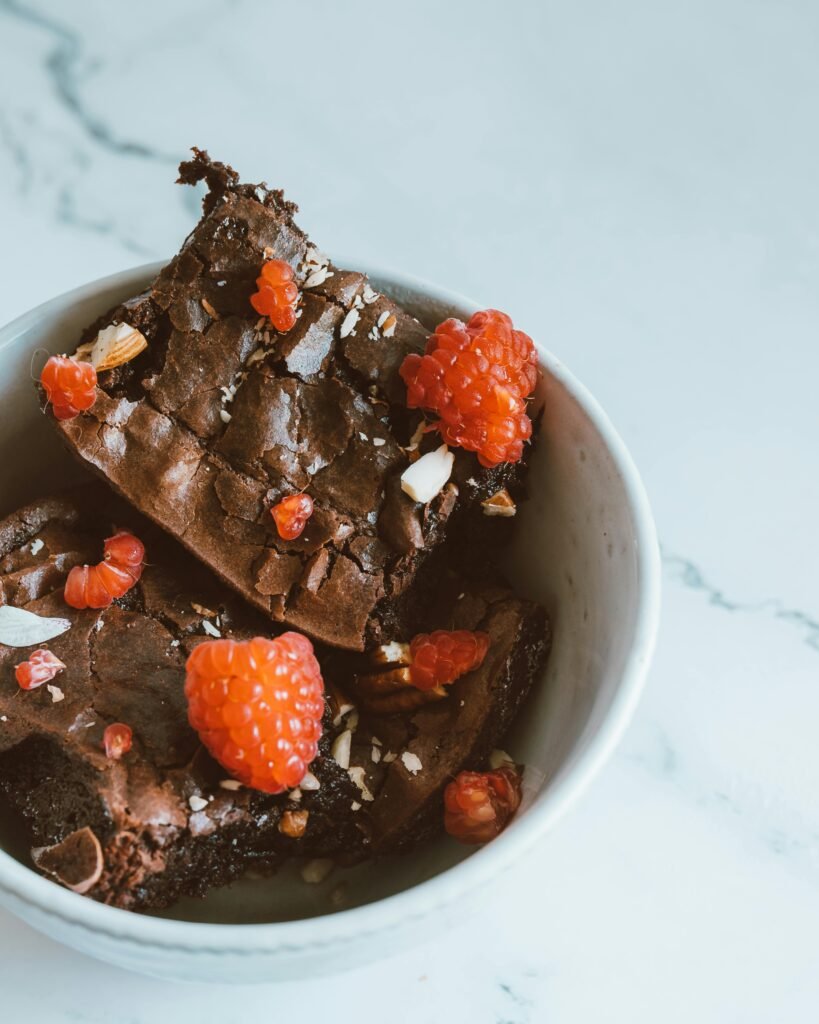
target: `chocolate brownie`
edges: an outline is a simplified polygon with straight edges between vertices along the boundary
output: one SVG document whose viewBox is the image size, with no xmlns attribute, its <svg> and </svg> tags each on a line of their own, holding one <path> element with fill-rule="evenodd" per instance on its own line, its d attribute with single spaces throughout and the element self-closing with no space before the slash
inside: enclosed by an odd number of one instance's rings
<svg viewBox="0 0 819 1024">
<path fill-rule="evenodd" d="M 66 666 L 49 687 L 20 691 L 13 668 L 33 651 L 0 643 L 0 786 L 8 813 L 20 822 L 35 863 L 47 874 L 99 901 L 134 909 L 165 906 L 182 894 L 200 894 L 239 876 L 250 867 L 271 871 L 287 856 L 331 857 L 346 864 L 376 853 L 405 849 L 441 828 L 441 789 L 461 767 L 479 767 L 504 731 L 545 659 L 549 633 L 541 610 L 488 583 L 467 586 L 456 577 L 440 581 L 437 604 L 427 608 L 428 626 L 485 629 L 493 640 L 482 667 L 455 682 L 448 698 L 398 717 L 369 712 L 358 696 L 357 677 L 372 668 L 369 657 L 317 647 L 328 690 L 320 751 L 299 791 L 273 796 L 240 787 L 205 752 L 187 722 L 183 685 L 186 654 L 216 631 L 237 639 L 270 632 L 270 621 L 242 603 L 188 553 L 99 484 L 27 506 L 0 523 L 0 603 L 71 621 L 69 629 L 46 644 Z M 147 545 L 146 567 L 139 583 L 108 609 L 76 611 L 63 602 L 64 581 L 71 566 L 99 561 L 102 541 L 115 527 L 133 530 Z M 119 760 L 107 759 L 102 748 L 103 728 L 118 720 L 133 728 L 133 749 Z M 349 732 L 349 764 L 339 748 Z"/>
<path fill-rule="evenodd" d="M 479 503 L 505 487 L 515 492 L 525 470 L 524 462 L 484 470 L 472 453 L 457 449 L 452 479 L 426 504 L 415 503 L 400 487 L 422 416 L 407 410 L 399 368 L 406 354 L 422 350 L 429 331 L 386 296 L 377 293 L 363 274 L 339 269 L 317 251 L 293 220 L 297 207 L 266 185 L 240 184 L 234 171 L 197 150 L 193 159 L 181 165 L 181 183 L 207 182 L 203 217 L 175 256 L 145 293 L 104 314 L 78 341 L 86 343 L 111 323 L 129 323 L 147 338 L 148 348 L 130 362 L 100 373 L 97 399 L 90 411 L 56 425 L 73 451 L 143 513 L 161 525 L 258 610 L 325 643 L 349 650 L 361 650 L 414 631 L 441 567 L 434 554 L 447 536 L 452 544 L 473 536 L 476 521 L 499 537 L 504 525 L 481 516 Z M 272 257 L 292 266 L 301 296 L 297 325 L 281 336 L 254 313 L 249 300 L 262 264 Z M 285 496 L 307 490 L 316 508 L 302 536 L 290 542 L 279 538 L 269 509 Z M 420 442 L 424 451 L 441 443 L 429 434 Z"/>
</svg>

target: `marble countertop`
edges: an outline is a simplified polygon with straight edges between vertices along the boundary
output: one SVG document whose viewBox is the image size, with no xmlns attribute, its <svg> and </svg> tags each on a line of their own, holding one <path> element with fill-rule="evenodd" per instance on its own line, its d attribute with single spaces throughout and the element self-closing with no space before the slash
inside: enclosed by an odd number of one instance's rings
<svg viewBox="0 0 819 1024">
<path fill-rule="evenodd" d="M 664 551 L 664 614 L 658 652 L 644 700 L 619 752 L 587 797 L 519 869 L 497 886 L 474 921 L 411 952 L 337 977 L 243 990 L 149 982 L 62 949 L 0 910 L 0 1016 L 9 1021 L 229 1024 L 249 1020 L 413 1021 L 482 1024 L 815 1021 L 819 989 L 819 685 L 819 475 L 816 471 L 819 358 L 819 149 L 815 126 L 819 11 L 815 4 L 697 0 L 685 4 L 489 2 L 369 3 L 149 0 L 137 5 L 49 0 L 0 0 L 0 317 L 3 322 L 73 285 L 172 252 L 195 218 L 194 198 L 172 185 L 177 161 L 193 143 L 232 163 L 247 177 L 282 185 L 300 201 L 303 223 L 327 251 L 401 268 L 502 308 L 564 360 L 601 400 L 634 453 L 652 498 Z"/>
</svg>

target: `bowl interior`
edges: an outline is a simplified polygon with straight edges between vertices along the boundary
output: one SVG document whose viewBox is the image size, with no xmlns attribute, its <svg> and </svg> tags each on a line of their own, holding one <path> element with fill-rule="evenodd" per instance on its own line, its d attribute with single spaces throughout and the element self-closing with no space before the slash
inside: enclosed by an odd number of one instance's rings
<svg viewBox="0 0 819 1024">
<path fill-rule="evenodd" d="M 523 810 L 499 843 L 507 841 L 573 776 L 593 745 L 600 751 L 613 727 L 615 703 L 623 701 L 623 679 L 638 634 L 642 567 L 632 500 L 609 443 L 558 363 L 543 352 L 543 375 L 537 398 L 544 408 L 541 434 L 532 459 L 529 500 L 519 509 L 515 544 L 505 557 L 509 577 L 519 591 L 545 604 L 552 617 L 555 641 L 546 672 L 525 706 L 506 745 L 516 760 L 526 765 Z M 158 267 L 143 267 L 95 284 L 40 307 L 0 333 L 0 379 L 4 382 L 0 407 L 0 462 L 4 479 L 0 494 L 0 516 L 48 490 L 82 479 L 84 472 L 66 453 L 49 423 L 39 412 L 32 383 L 49 353 L 70 350 L 80 330 L 108 307 L 137 292 L 149 282 Z M 473 852 L 443 838 L 410 855 L 335 873 L 320 885 L 305 885 L 294 866 L 271 879 L 245 879 L 202 900 L 184 900 L 160 915 L 174 919 L 224 923 L 270 922 L 305 918 L 362 905 L 403 891 L 446 871 Z M 419 286 L 372 272 L 375 286 L 394 297 L 430 327 L 447 316 L 469 317 L 474 306 L 436 289 Z M 8 822 L 0 822 L 0 847 L 26 864 L 27 856 Z"/>
</svg>

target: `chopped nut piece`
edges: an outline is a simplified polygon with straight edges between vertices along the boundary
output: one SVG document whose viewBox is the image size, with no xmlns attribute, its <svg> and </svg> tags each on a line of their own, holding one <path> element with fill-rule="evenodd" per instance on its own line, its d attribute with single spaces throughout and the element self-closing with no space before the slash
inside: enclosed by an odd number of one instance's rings
<svg viewBox="0 0 819 1024">
<path fill-rule="evenodd" d="M 334 861 L 326 858 L 318 858 L 310 861 L 304 865 L 301 871 L 302 880 L 310 884 L 318 884 L 324 881 L 329 875 L 335 867 Z"/>
<path fill-rule="evenodd" d="M 374 649 L 370 657 L 373 662 L 377 664 L 388 665 L 409 665 L 411 660 L 409 644 L 392 641 L 388 643 L 380 645 Z"/>
<path fill-rule="evenodd" d="M 308 771 L 304 776 L 300 784 L 300 788 L 305 791 L 317 791 L 320 787 L 320 782 L 313 773 Z"/>
<path fill-rule="evenodd" d="M 59 842 L 50 846 L 33 848 L 30 853 L 34 864 L 43 871 L 50 875 L 67 888 L 79 894 L 87 893 L 97 882 L 101 876 L 104 865 L 102 849 L 98 839 L 90 828 L 85 827 L 75 831 Z"/>
<path fill-rule="evenodd" d="M 201 811 L 208 806 L 208 800 L 196 794 L 189 796 L 188 802 L 191 809 L 195 812 Z"/>
<path fill-rule="evenodd" d="M 349 729 L 345 729 L 334 741 L 331 749 L 331 753 L 335 761 L 344 769 L 348 769 L 350 764 L 350 758 L 352 738 L 352 733 Z"/>
<path fill-rule="evenodd" d="M 388 764 L 394 762 L 397 758 L 397 754 L 393 752 L 387 752 L 383 757 L 383 763 Z"/>
<path fill-rule="evenodd" d="M 242 788 L 242 783 L 235 779 L 224 779 L 219 782 L 220 788 L 230 791 L 237 791 Z"/>
<path fill-rule="evenodd" d="M 77 349 L 73 357 L 91 363 L 98 372 L 112 369 L 132 360 L 148 347 L 148 342 L 140 331 L 125 322 L 118 324 L 113 324 L 99 331 L 94 342 L 86 342 Z"/>
<path fill-rule="evenodd" d="M 414 501 L 426 504 L 439 494 L 451 476 L 454 460 L 454 456 L 445 444 L 434 451 L 424 455 L 408 467 L 401 476 L 401 487 Z"/>
<path fill-rule="evenodd" d="M 42 539 L 37 538 L 31 542 L 30 549 L 31 554 L 34 555 L 38 554 L 40 550 L 44 547 L 44 543 Z"/>
<path fill-rule="evenodd" d="M 222 634 L 213 624 L 206 619 L 202 620 L 202 628 L 204 632 L 213 637 L 217 638 L 221 638 Z"/>
<path fill-rule="evenodd" d="M 352 334 L 354 329 L 360 318 L 360 313 L 356 308 L 352 308 L 346 315 L 339 329 L 339 334 L 342 339 Z"/>
<path fill-rule="evenodd" d="M 218 612 L 210 609 L 202 605 L 195 602 L 191 602 L 191 608 L 199 615 L 209 618 L 215 618 L 218 614 Z"/>
<path fill-rule="evenodd" d="M 201 298 L 201 304 L 206 313 L 214 320 L 219 320 L 220 316 L 213 306 L 206 298 Z"/>
<path fill-rule="evenodd" d="M 490 754 L 488 759 L 490 768 L 495 770 L 505 765 L 515 765 L 514 759 L 507 753 L 500 749 L 494 749 Z"/>
<path fill-rule="evenodd" d="M 487 516 L 494 516 L 511 517 L 515 515 L 517 510 L 515 504 L 508 491 L 505 488 L 498 491 L 489 498 L 481 503 L 483 514 Z"/>
<path fill-rule="evenodd" d="M 374 801 L 374 796 L 367 786 L 366 781 L 365 768 L 358 766 L 348 768 L 348 775 L 361 792 L 363 800 L 369 802 Z"/>
<path fill-rule="evenodd" d="M 401 755 L 402 762 L 407 770 L 414 775 L 421 771 L 423 766 L 422 763 L 417 755 L 408 751 L 404 751 Z"/>
<path fill-rule="evenodd" d="M 309 817 L 309 811 L 301 809 L 299 810 L 289 810 L 284 812 L 278 824 L 278 830 L 283 834 L 291 838 L 301 838 L 305 833 Z"/>
<path fill-rule="evenodd" d="M 392 314 L 380 325 L 384 337 L 389 338 L 394 336 L 397 325 L 397 318 Z"/>
<path fill-rule="evenodd" d="M 59 686 L 52 684 L 47 684 L 46 688 L 51 695 L 52 703 L 63 701 L 65 696 L 63 691 Z"/>
</svg>

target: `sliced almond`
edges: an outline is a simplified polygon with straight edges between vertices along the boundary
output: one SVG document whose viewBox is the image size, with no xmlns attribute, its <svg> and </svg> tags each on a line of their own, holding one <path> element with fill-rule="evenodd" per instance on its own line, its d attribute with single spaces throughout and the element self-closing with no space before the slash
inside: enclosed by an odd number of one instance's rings
<svg viewBox="0 0 819 1024">
<path fill-rule="evenodd" d="M 34 864 L 66 887 L 79 894 L 87 893 L 98 881 L 103 871 L 104 863 L 102 849 L 98 839 L 90 828 L 84 827 L 72 833 L 60 842 L 50 846 L 33 848 L 30 853 Z"/>
<path fill-rule="evenodd" d="M 118 324 L 113 324 L 99 331 L 95 340 L 80 346 L 74 354 L 75 358 L 90 362 L 98 372 L 109 370 L 132 360 L 148 347 L 148 342 L 140 331 L 125 322 Z"/>
<path fill-rule="evenodd" d="M 494 516 L 511 517 L 515 515 L 517 510 L 515 503 L 508 492 L 505 488 L 498 491 L 489 498 L 481 503 L 483 514 L 487 516 Z"/>
</svg>

